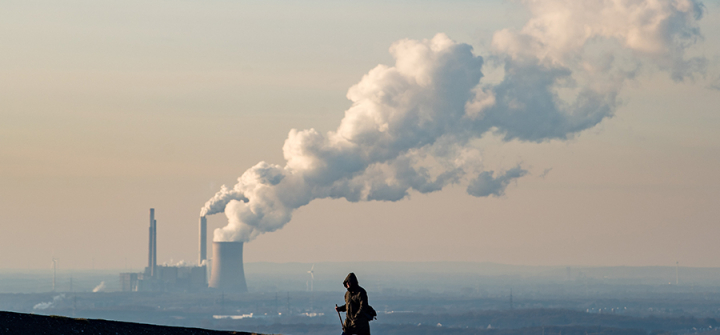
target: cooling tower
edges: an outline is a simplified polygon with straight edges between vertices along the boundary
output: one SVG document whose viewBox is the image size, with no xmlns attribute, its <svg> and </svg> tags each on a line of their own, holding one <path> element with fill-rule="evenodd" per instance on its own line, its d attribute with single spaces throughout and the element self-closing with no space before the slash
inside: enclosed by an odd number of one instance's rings
<svg viewBox="0 0 720 335">
<path fill-rule="evenodd" d="M 243 263 L 243 242 L 213 242 L 213 251 L 211 275 L 209 287 L 228 291 L 243 292 L 247 292 L 247 287 L 244 274 Z"/>
</svg>

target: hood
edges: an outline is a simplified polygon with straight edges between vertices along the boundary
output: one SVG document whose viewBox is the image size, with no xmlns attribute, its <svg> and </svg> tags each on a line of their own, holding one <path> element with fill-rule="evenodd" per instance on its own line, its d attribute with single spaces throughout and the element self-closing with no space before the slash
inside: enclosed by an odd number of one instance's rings
<svg viewBox="0 0 720 335">
<path fill-rule="evenodd" d="M 352 273 L 349 273 L 343 282 L 343 286 L 347 286 L 348 282 L 350 284 L 349 287 L 352 288 L 356 287 L 358 286 L 358 282 L 357 278 L 355 274 L 351 272 Z"/>
</svg>

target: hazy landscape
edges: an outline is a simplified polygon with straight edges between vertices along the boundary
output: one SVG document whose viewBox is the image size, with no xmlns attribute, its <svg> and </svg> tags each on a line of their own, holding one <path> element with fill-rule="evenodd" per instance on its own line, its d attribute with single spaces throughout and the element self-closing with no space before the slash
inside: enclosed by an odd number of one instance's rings
<svg viewBox="0 0 720 335">
<path fill-rule="evenodd" d="M 174 326 L 267 333 L 298 334 L 337 334 L 340 328 L 334 305 L 343 303 L 342 277 L 349 271 L 355 271 L 368 291 L 370 304 L 378 311 L 378 319 L 370 324 L 375 334 L 459 334 L 500 333 L 514 334 L 535 333 L 544 328 L 547 333 L 608 333 L 639 334 L 664 332 L 682 334 L 709 332 L 720 326 L 720 268 L 632 267 L 564 267 L 518 266 L 484 263 L 452 262 L 415 263 L 399 262 L 363 262 L 358 263 L 247 263 L 246 267 L 249 292 L 241 294 L 209 289 L 193 292 L 119 292 L 118 270 L 59 272 L 56 277 L 56 292 L 52 292 L 52 271 L 3 271 L 0 277 L 0 310 L 26 313 L 135 322 Z M 314 265 L 314 291 L 309 291 L 308 269 Z M 102 291 L 92 292 L 100 282 L 106 283 Z"/>
<path fill-rule="evenodd" d="M 720 0 L 444 0 L 172 1 L 0 1 L 0 234 L 0 333 L 187 333 L 339 334 L 343 317 L 355 332 L 366 333 L 363 287 L 378 316 L 370 323 L 373 334 L 592 335 L 717 334 L 720 320 L 720 131 Z M 336 314 L 334 306 L 348 303 L 349 316 Z"/>
</svg>

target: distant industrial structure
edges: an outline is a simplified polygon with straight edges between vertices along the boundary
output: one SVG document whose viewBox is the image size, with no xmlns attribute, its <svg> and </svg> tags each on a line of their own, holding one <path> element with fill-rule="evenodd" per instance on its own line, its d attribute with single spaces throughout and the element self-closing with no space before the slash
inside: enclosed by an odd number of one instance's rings
<svg viewBox="0 0 720 335">
<path fill-rule="evenodd" d="M 243 257 L 243 242 L 213 242 L 213 253 L 210 282 L 209 287 L 226 291 L 247 292 L 247 287 L 244 274 Z"/>
<path fill-rule="evenodd" d="M 200 263 L 196 266 L 168 266 L 164 265 L 158 266 L 157 261 L 157 223 L 154 208 L 150 208 L 150 215 L 148 259 L 148 264 L 144 272 L 138 273 L 121 273 L 120 276 L 121 287 L 122 291 L 193 291 L 207 288 L 207 270 L 206 266 L 203 262 L 205 253 L 203 249 L 204 245 L 202 238 L 201 239 Z M 201 218 L 201 227 L 205 224 L 203 218 Z M 205 233 L 201 231 L 201 237 Z"/>
<path fill-rule="evenodd" d="M 207 221 L 205 216 L 201 216 L 199 220 L 199 247 L 198 260 L 198 264 L 201 265 L 205 263 L 207 259 Z"/>
<path fill-rule="evenodd" d="M 211 261 L 209 287 L 212 289 L 218 289 L 223 291 L 240 292 L 247 292 L 247 287 L 244 274 L 243 257 L 243 242 L 213 242 L 213 253 Z M 207 265 L 207 220 L 205 216 L 199 217 L 199 241 L 198 264 L 203 265 Z"/>
<path fill-rule="evenodd" d="M 207 219 L 203 216 L 199 218 L 198 266 L 170 266 L 157 264 L 157 222 L 154 208 L 150 208 L 149 221 L 148 264 L 144 272 L 136 273 L 120 273 L 121 291 L 195 291 L 209 288 L 233 292 L 248 292 L 244 274 L 243 255 L 243 242 L 213 242 L 213 253 L 211 262 L 208 262 L 207 251 Z M 208 265 L 211 265 L 209 285 L 208 284 Z"/>
</svg>

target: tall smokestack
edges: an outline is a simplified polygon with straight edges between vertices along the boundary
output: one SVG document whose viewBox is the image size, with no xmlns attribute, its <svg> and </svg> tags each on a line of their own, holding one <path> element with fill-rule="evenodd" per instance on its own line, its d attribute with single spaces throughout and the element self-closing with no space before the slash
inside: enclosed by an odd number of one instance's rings
<svg viewBox="0 0 720 335">
<path fill-rule="evenodd" d="M 244 274 L 243 263 L 243 242 L 213 242 L 213 251 L 211 277 L 209 287 L 228 291 L 243 292 L 247 292 L 247 287 Z"/>
<path fill-rule="evenodd" d="M 153 231 L 152 237 L 153 235 L 152 252 L 152 262 L 151 275 L 154 276 L 156 275 L 157 261 L 157 221 L 153 219 L 153 223 L 152 227 Z"/>
<path fill-rule="evenodd" d="M 149 271 L 151 276 L 152 276 L 153 268 L 153 263 L 154 231 L 153 227 L 155 222 L 154 215 L 154 208 L 150 208 L 150 217 L 149 234 L 148 265 L 148 271 Z"/>
<path fill-rule="evenodd" d="M 207 259 L 207 244 L 206 246 L 207 238 L 207 221 L 205 216 L 201 216 L 199 220 L 199 245 L 198 266 L 202 265 L 202 262 Z"/>
</svg>

